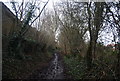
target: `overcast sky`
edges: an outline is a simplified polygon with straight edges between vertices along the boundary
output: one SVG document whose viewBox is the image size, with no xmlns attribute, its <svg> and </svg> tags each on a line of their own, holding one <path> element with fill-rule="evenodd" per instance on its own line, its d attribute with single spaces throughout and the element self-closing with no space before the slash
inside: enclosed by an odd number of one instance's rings
<svg viewBox="0 0 120 81">
<path fill-rule="evenodd" d="M 13 1 L 11 0 L 0 0 L 1 1 L 6 5 L 7 5 L 7 7 L 11 9 L 11 6 L 10 1 Z M 57 2 L 61 0 L 50 0 L 48 1 L 50 2 L 47 4 L 47 8 L 52 8 L 53 2 L 55 2 L 53 3 Z M 37 0 L 39 3 L 39 1 L 46 2 L 49 0 L 46 0 Z M 22 0 L 13 0 L 17 2 L 22 2 Z M 30 0 L 24 0 L 26 2 Z"/>
<path fill-rule="evenodd" d="M 107 40 L 106 37 L 112 39 L 113 37 L 112 38 L 112 33 L 106 34 L 106 36 L 103 32 L 104 37 L 103 35 L 103 39 L 105 39 L 104 42 L 105 45 L 109 44 L 113 41 L 110 40 Z M 53 8 L 53 3 L 62 1 L 60 0 L 49 0 L 49 2 L 46 7 L 46 8 L 51 9 Z M 10 2 L 12 0 L 0 0 L 1 1 L 12 11 L 11 5 Z M 47 2 L 47 0 L 36 0 L 38 1 Z M 22 2 L 22 0 L 13 0 L 17 2 Z M 25 0 L 26 2 L 30 0 Z M 116 1 L 118 0 L 114 0 L 112 1 Z M 78 1 L 79 1 L 80 0 L 78 0 Z"/>
</svg>

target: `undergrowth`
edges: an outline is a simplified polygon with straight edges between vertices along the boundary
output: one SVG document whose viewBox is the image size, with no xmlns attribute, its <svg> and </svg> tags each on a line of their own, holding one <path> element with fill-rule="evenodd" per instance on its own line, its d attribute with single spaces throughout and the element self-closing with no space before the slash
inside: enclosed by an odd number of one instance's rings
<svg viewBox="0 0 120 81">
<path fill-rule="evenodd" d="M 112 54 L 109 54 L 109 56 L 108 55 L 105 57 L 100 57 L 93 61 L 92 68 L 92 69 L 88 71 L 87 68 L 85 58 L 81 57 L 79 56 L 81 55 L 76 55 L 75 57 L 71 55 L 68 55 L 64 56 L 64 62 L 66 66 L 67 70 L 67 75 L 72 76 L 69 78 L 74 79 L 114 79 L 118 80 L 117 79 L 115 72 L 115 66 L 117 59 L 116 61 L 115 56 L 112 55 Z M 111 55 L 114 57 L 112 59 L 108 57 L 110 57 L 111 57 Z"/>
</svg>

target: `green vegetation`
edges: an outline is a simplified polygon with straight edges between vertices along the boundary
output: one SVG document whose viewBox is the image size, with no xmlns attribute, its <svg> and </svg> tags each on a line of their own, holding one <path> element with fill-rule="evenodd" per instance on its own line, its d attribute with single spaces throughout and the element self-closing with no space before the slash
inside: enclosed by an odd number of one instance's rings
<svg viewBox="0 0 120 81">
<path fill-rule="evenodd" d="M 60 2 L 53 4 L 53 10 L 46 9 L 46 6 L 49 1 L 45 2 L 34 0 L 30 0 L 29 2 L 25 2 L 24 0 L 20 3 L 13 0 L 12 2 L 12 7 L 14 11 L 15 15 L 9 11 L 9 9 L 3 4 L 2 20 L 3 25 L 2 30 L 4 31 L 2 35 L 3 53 L 3 79 L 9 78 L 10 79 L 17 79 L 22 78 L 20 79 L 26 78 L 38 69 L 41 69 L 47 66 L 52 57 L 54 53 L 59 53 L 54 55 L 56 59 L 58 55 L 58 62 L 63 59 L 65 70 L 66 78 L 75 79 L 116 79 L 116 80 L 120 78 L 120 73 L 119 69 L 120 63 L 120 13 L 118 13 L 120 10 L 120 1 L 116 2 L 93 2 L 95 1 L 89 2 L 80 2 L 77 0 L 64 0 Z M 7 25 L 6 22 L 10 22 Z M 59 56 L 58 54 L 63 54 Z"/>
<path fill-rule="evenodd" d="M 13 9 L 15 12 L 16 17 L 11 16 L 12 13 L 8 15 L 4 14 L 2 14 L 3 16 L 7 18 L 14 19 L 14 23 L 16 25 L 12 25 L 12 27 L 6 24 L 4 24 L 4 22 L 12 22 L 13 20 L 8 20 L 3 21 L 3 31 L 4 30 L 9 30 L 8 35 L 6 32 L 2 35 L 3 45 L 3 50 L 2 54 L 3 54 L 2 64 L 3 71 L 2 69 L 3 74 L 3 76 L 2 74 L 3 79 L 24 79 L 29 77 L 29 75 L 30 75 L 37 70 L 40 69 L 40 70 L 48 66 L 49 61 L 50 61 L 53 56 L 54 50 L 55 44 L 54 46 L 55 40 L 55 38 L 54 33 L 52 29 L 49 29 L 45 30 L 45 27 L 47 27 L 51 25 L 42 24 L 43 25 L 47 25 L 44 27 L 43 27 L 39 30 L 36 28 L 31 27 L 31 25 L 36 21 L 34 20 L 38 19 L 48 2 L 44 5 L 43 10 L 41 10 L 39 14 L 35 15 L 35 13 L 38 8 L 36 8 L 37 3 L 36 2 L 36 1 L 25 3 L 24 1 L 21 3 L 15 3 L 13 0 L 12 5 Z M 4 9 L 2 10 L 6 13 L 8 13 L 8 8 L 3 4 Z M 44 18 L 40 20 L 44 20 L 45 19 L 47 21 L 44 16 Z M 40 23 L 40 21 L 37 21 L 37 23 Z M 25 5 L 27 6 L 24 6 Z M 6 26 L 6 29 L 5 28 Z M 13 31 L 10 31 L 11 30 Z"/>
<path fill-rule="evenodd" d="M 117 79 L 115 72 L 116 66 L 115 66 L 117 62 L 117 60 L 115 56 L 117 56 L 114 54 L 118 54 L 114 52 L 116 51 L 112 52 L 114 51 L 110 51 L 110 49 L 107 49 L 101 52 L 104 56 L 100 56 L 102 55 L 100 54 L 99 53 L 97 59 L 94 60 L 92 64 L 92 69 L 88 71 L 87 68 L 87 66 L 85 58 L 80 56 L 81 55 L 73 56 L 75 54 L 65 55 L 64 58 L 64 62 L 66 66 L 66 74 L 70 76 L 67 77 L 73 79 Z M 113 59 L 110 59 L 111 58 Z"/>
<path fill-rule="evenodd" d="M 21 79 L 26 78 L 32 73 L 38 69 L 41 69 L 47 66 L 49 61 L 51 60 L 53 52 L 54 52 L 54 50 L 46 51 L 47 52 L 42 52 L 42 50 L 38 50 L 38 48 L 42 48 L 40 46 L 36 49 L 35 50 L 31 49 L 28 48 L 32 48 L 33 45 L 35 48 L 34 44 L 35 46 L 36 42 L 34 42 L 30 40 L 31 41 L 28 41 L 26 42 L 30 44 L 24 44 L 27 45 L 27 50 L 26 47 L 22 48 L 23 49 L 25 50 L 22 53 L 23 56 L 21 57 L 23 58 L 20 58 L 21 56 L 18 55 L 16 51 L 16 54 L 12 54 L 12 55 L 8 53 L 2 53 L 4 54 L 3 57 L 3 62 L 2 60 L 3 66 L 3 79 Z"/>
</svg>

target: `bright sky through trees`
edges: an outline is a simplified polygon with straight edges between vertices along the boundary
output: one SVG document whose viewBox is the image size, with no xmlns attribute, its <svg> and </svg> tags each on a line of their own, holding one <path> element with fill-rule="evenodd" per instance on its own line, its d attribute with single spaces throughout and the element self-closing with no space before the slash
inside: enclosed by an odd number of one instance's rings
<svg viewBox="0 0 120 81">
<path fill-rule="evenodd" d="M 105 45 L 113 43 L 112 42 L 113 37 L 112 33 L 109 33 L 107 34 L 103 32 L 102 34 L 103 36 L 102 35 L 101 39 L 97 39 L 100 41 L 102 38 L 102 43 L 103 41 Z M 59 0 L 50 0 L 49 1 L 48 4 L 46 7 L 48 9 L 54 10 L 53 9 L 53 3 L 61 1 Z M 13 0 L 0 0 L 0 1 L 4 2 L 5 5 L 12 11 L 13 11 L 12 6 L 10 2 L 11 1 Z M 45 5 L 43 4 L 49 0 L 47 0 L 36 0 L 39 1 L 37 2 L 41 1 L 43 2 L 39 5 Z M 22 0 L 14 0 L 12 1 L 18 2 L 22 2 Z M 120 1 L 118 0 L 107 0 L 110 1 Z M 25 2 L 29 1 L 30 0 L 25 0 Z M 79 1 L 83 1 L 81 0 L 76 0 Z M 102 0 L 98 0 L 96 1 L 100 1 Z"/>
</svg>

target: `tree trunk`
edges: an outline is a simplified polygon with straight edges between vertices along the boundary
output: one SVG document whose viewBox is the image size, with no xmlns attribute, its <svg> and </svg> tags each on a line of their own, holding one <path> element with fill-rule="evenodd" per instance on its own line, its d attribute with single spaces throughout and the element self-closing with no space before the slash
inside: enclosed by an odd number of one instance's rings
<svg viewBox="0 0 120 81">
<path fill-rule="evenodd" d="M 92 66 L 92 58 L 93 44 L 93 36 L 91 26 L 91 12 L 90 11 L 91 3 L 89 4 L 87 4 L 88 18 L 89 16 L 88 21 L 88 26 L 90 34 L 90 41 L 89 46 L 87 52 L 86 59 L 87 63 L 87 67 L 88 71 L 91 70 Z"/>
<path fill-rule="evenodd" d="M 87 57 L 86 55 L 87 61 L 87 67 L 89 71 L 92 67 L 92 53 L 93 47 L 92 40 L 90 40 L 90 42 L 87 52 Z"/>
</svg>

